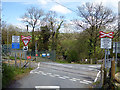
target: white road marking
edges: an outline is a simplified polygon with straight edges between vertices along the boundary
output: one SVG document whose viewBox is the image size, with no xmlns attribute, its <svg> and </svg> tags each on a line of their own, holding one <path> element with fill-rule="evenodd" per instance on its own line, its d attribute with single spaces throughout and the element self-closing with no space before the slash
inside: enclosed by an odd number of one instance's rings
<svg viewBox="0 0 120 90">
<path fill-rule="evenodd" d="M 58 78 L 65 79 L 67 78 L 62 77 L 58 77 Z"/>
<path fill-rule="evenodd" d="M 50 75 L 53 73 L 46 73 Z"/>
<path fill-rule="evenodd" d="M 30 73 L 34 73 L 32 69 L 30 72 Z"/>
<path fill-rule="evenodd" d="M 46 75 L 48 75 L 43 72 L 41 72 L 41 74 Z"/>
<path fill-rule="evenodd" d="M 59 76 L 61 75 L 55 74 L 53 75 L 55 76 Z"/>
<path fill-rule="evenodd" d="M 96 82 L 101 71 L 99 69 L 99 72 L 98 72 L 96 77 L 94 81 L 95 82 Z"/>
<path fill-rule="evenodd" d="M 40 67 L 40 61 L 38 64 L 38 67 Z"/>
<path fill-rule="evenodd" d="M 80 81 L 80 83 L 86 84 L 90 84 L 89 83 L 82 81 Z"/>
<path fill-rule="evenodd" d="M 38 74 L 40 73 L 38 72 L 33 72 Z"/>
<path fill-rule="evenodd" d="M 54 89 L 59 90 L 60 86 L 35 86 L 35 88 L 42 89 Z"/>
<path fill-rule="evenodd" d="M 85 82 L 92 83 L 92 81 L 84 80 L 83 81 Z"/>
<path fill-rule="evenodd" d="M 79 81 L 81 80 L 79 79 L 75 79 Z"/>
<path fill-rule="evenodd" d="M 69 79 L 69 80 L 73 81 L 77 81 L 74 79 Z"/>
<path fill-rule="evenodd" d="M 37 71 L 42 73 L 44 71 Z"/>
<path fill-rule="evenodd" d="M 70 78 L 67 76 L 62 76 L 65 78 Z"/>
</svg>

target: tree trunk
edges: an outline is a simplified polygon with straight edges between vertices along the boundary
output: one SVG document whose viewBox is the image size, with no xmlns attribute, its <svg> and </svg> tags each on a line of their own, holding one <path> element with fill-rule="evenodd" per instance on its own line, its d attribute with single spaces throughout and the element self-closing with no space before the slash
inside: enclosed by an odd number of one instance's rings
<svg viewBox="0 0 120 90">
<path fill-rule="evenodd" d="M 34 28 L 33 26 L 32 37 L 32 50 L 33 56 L 35 53 L 35 41 L 34 32 Z"/>
</svg>

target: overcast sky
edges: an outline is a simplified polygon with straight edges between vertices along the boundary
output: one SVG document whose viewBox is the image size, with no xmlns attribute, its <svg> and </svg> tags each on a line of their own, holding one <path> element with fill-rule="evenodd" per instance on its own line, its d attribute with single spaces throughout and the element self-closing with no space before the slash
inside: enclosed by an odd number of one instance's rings
<svg viewBox="0 0 120 90">
<path fill-rule="evenodd" d="M 101 3 L 102 1 L 103 5 L 104 5 L 110 8 L 116 13 L 117 13 L 118 9 L 118 1 L 120 0 L 2 0 L 2 20 L 6 21 L 9 24 L 18 25 L 22 25 L 21 20 L 20 22 L 20 17 L 25 13 L 26 9 L 30 7 L 31 6 L 35 6 L 39 8 L 45 10 L 43 11 L 48 12 L 50 10 L 55 11 L 59 14 L 58 15 L 62 16 L 61 15 L 66 17 L 67 20 L 71 20 L 79 17 L 77 15 L 74 11 L 76 11 L 78 6 L 79 6 L 87 2 L 92 2 Z M 59 5 L 62 4 L 63 6 Z M 72 10 L 69 10 L 70 8 Z M 64 5 L 65 7 L 63 7 Z M 65 8 L 66 6 L 67 8 Z M 67 9 L 68 7 L 69 9 Z"/>
</svg>

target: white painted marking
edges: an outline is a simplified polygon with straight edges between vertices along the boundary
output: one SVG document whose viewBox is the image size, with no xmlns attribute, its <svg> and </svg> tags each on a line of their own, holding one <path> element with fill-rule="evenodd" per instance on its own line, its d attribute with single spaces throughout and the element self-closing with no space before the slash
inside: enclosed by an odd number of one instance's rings
<svg viewBox="0 0 120 90">
<path fill-rule="evenodd" d="M 46 73 L 50 75 L 53 73 Z"/>
<path fill-rule="evenodd" d="M 75 79 L 79 81 L 81 80 L 79 79 Z"/>
<path fill-rule="evenodd" d="M 40 61 L 38 64 L 38 67 L 40 67 Z"/>
<path fill-rule="evenodd" d="M 60 86 L 35 86 L 35 88 L 44 89 L 55 89 L 59 90 Z"/>
<path fill-rule="evenodd" d="M 65 78 L 70 78 L 67 76 L 62 76 Z"/>
<path fill-rule="evenodd" d="M 32 69 L 30 72 L 30 73 L 34 73 Z"/>
<path fill-rule="evenodd" d="M 58 77 L 58 78 L 65 79 L 67 78 L 62 77 Z"/>
<path fill-rule="evenodd" d="M 84 80 L 83 81 L 90 83 L 92 83 L 92 81 Z"/>
<path fill-rule="evenodd" d="M 46 75 L 48 75 L 43 72 L 41 72 L 41 74 Z"/>
<path fill-rule="evenodd" d="M 33 72 L 38 74 L 40 73 L 38 72 Z"/>
<path fill-rule="evenodd" d="M 96 82 L 101 71 L 100 70 L 97 74 L 96 78 L 95 78 L 94 82 Z"/>
<path fill-rule="evenodd" d="M 53 75 L 55 76 L 59 76 L 61 75 L 55 74 Z"/>
<path fill-rule="evenodd" d="M 89 83 L 82 81 L 80 81 L 80 83 L 86 84 L 90 84 Z"/>
<path fill-rule="evenodd" d="M 41 73 L 44 71 L 37 71 Z"/>
<path fill-rule="evenodd" d="M 74 79 L 69 79 L 69 80 L 73 81 L 77 81 Z"/>
</svg>

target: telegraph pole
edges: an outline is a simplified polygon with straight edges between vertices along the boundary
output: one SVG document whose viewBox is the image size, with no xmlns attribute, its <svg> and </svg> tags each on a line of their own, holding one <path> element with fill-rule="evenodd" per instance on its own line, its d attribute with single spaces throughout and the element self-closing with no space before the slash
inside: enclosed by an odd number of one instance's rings
<svg viewBox="0 0 120 90">
<path fill-rule="evenodd" d="M 120 35 L 120 0 L 118 3 L 118 38 Z"/>
<path fill-rule="evenodd" d="M 2 5 L 1 0 L 0 1 L 0 90 L 2 89 L 2 28 L 1 25 L 2 27 L 1 22 L 1 15 Z"/>
</svg>

